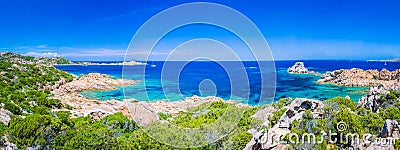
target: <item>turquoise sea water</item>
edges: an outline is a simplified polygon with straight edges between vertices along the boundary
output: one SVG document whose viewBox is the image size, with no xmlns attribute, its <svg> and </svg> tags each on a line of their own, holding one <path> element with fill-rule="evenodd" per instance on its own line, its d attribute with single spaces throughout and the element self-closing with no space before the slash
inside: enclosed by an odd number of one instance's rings
<svg viewBox="0 0 400 150">
<path fill-rule="evenodd" d="M 242 80 L 242 76 L 240 76 L 234 72 L 228 75 L 221 66 L 212 62 L 195 62 L 187 64 L 184 68 L 169 68 L 168 72 L 179 72 L 179 79 L 175 80 L 164 79 L 161 72 L 165 73 L 162 69 L 164 62 L 151 62 L 157 66 L 154 67 L 148 66 L 129 66 L 125 69 L 134 70 L 124 74 L 124 78 L 131 79 L 140 79 L 139 70 L 146 70 L 145 77 L 145 81 L 132 86 L 118 87 L 114 90 L 106 91 L 87 91 L 80 93 L 88 97 L 103 100 L 112 99 L 116 99 L 120 100 L 130 98 L 134 98 L 138 100 L 147 101 L 168 100 L 172 101 L 179 100 L 192 95 L 207 96 L 217 96 L 226 99 L 233 99 L 243 103 L 247 103 L 251 105 L 256 105 L 260 103 L 270 103 L 281 98 L 292 97 L 302 97 L 323 100 L 339 96 L 350 96 L 352 100 L 357 101 L 362 96 L 366 94 L 367 87 L 344 87 L 328 84 L 319 84 L 315 83 L 319 78 L 319 76 L 307 75 L 295 75 L 286 73 L 286 69 L 297 61 L 275 61 L 276 71 L 260 72 L 256 62 L 244 62 L 245 69 L 237 68 L 237 70 L 245 70 L 248 80 L 242 83 L 248 83 L 250 90 L 242 93 L 239 91 L 234 92 L 232 80 Z M 385 68 L 392 70 L 400 68 L 400 63 L 390 62 L 385 65 L 381 62 L 353 61 L 318 61 L 314 60 L 312 61 L 303 61 L 308 69 L 314 71 L 321 73 L 338 69 L 348 69 L 352 68 L 371 69 L 379 69 Z M 121 78 L 123 66 L 56 66 L 60 69 L 78 75 L 93 72 L 108 74 L 117 78 Z M 262 81 L 261 76 L 262 72 L 269 76 L 276 75 L 276 82 Z M 265 85 L 262 89 L 260 85 Z M 246 96 L 246 92 L 251 93 Z M 268 78 L 269 81 L 274 78 Z M 176 90 L 177 86 L 180 89 Z"/>
</svg>

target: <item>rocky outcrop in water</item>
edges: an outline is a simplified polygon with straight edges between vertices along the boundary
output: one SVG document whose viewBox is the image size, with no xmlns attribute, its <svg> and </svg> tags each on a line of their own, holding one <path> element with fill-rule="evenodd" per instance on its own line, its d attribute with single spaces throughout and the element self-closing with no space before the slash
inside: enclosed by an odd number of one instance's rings
<svg viewBox="0 0 400 150">
<path fill-rule="evenodd" d="M 110 76 L 105 74 L 94 73 L 90 73 L 87 75 L 82 76 L 77 79 L 65 84 L 66 83 L 60 85 L 58 84 L 54 85 L 53 89 L 56 89 L 63 92 L 78 92 L 86 90 L 113 90 L 115 85 L 116 86 L 122 86 L 131 85 L 136 83 L 139 81 L 130 80 L 118 79 L 114 79 Z M 59 85 L 58 87 L 56 86 Z"/>
<path fill-rule="evenodd" d="M 329 72 L 329 71 L 322 75 L 321 78 L 316 82 L 319 83 L 330 83 L 342 86 L 354 87 L 357 86 L 377 86 L 382 84 L 386 87 L 390 87 L 399 82 L 400 76 L 400 71 L 396 70 L 391 72 L 385 69 L 380 70 L 382 71 L 374 70 L 364 70 L 356 68 L 352 68 L 354 69 L 344 70 L 346 69 L 337 70 Z"/>
<path fill-rule="evenodd" d="M 293 66 L 288 68 L 287 72 L 291 74 L 308 74 L 317 75 L 319 74 L 313 71 L 309 71 L 305 66 L 303 62 L 296 62 Z"/>
<path fill-rule="evenodd" d="M 309 72 L 307 68 L 306 69 L 303 62 L 296 62 L 292 67 L 288 68 L 287 72 L 289 73 L 296 74 L 308 74 Z"/>
<path fill-rule="evenodd" d="M 50 90 L 53 95 L 53 98 L 61 100 L 62 103 L 70 106 L 74 109 L 70 110 L 72 116 L 83 116 L 90 115 L 95 120 L 101 119 L 105 116 L 118 112 L 122 112 L 124 115 L 128 115 L 129 111 L 126 106 L 126 104 L 120 101 L 113 100 L 107 101 L 101 101 L 90 99 L 81 95 L 76 92 L 87 90 L 110 90 L 114 89 L 114 86 L 122 86 L 131 85 L 136 83 L 139 81 L 130 80 L 114 79 L 108 75 L 96 73 L 89 73 L 91 74 L 81 76 L 72 81 L 67 83 L 66 80 L 62 79 L 54 84 L 56 85 L 46 86 L 44 89 Z M 65 110 L 67 109 L 54 109 L 54 111 Z"/>
</svg>

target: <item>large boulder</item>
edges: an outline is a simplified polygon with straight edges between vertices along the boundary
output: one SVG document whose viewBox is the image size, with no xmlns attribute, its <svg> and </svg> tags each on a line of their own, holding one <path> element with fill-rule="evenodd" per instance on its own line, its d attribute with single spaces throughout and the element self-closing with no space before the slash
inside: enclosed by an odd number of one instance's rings
<svg viewBox="0 0 400 150">
<path fill-rule="evenodd" d="M 395 120 L 390 120 L 388 118 L 385 122 L 384 126 L 381 133 L 380 137 L 385 138 L 389 137 L 397 139 L 399 139 L 399 125 L 397 121 Z"/>
<path fill-rule="evenodd" d="M 381 94 L 386 94 L 387 92 L 383 85 L 378 85 L 380 86 L 371 87 L 367 95 L 364 96 L 360 98 L 360 99 L 358 102 L 358 106 L 361 107 L 365 108 L 372 111 L 372 112 L 376 112 L 379 110 L 380 106 L 379 104 L 381 103 L 382 99 Z"/>
<path fill-rule="evenodd" d="M 358 107 L 362 107 L 372 111 L 373 112 L 378 112 L 380 108 L 384 107 L 385 108 L 387 104 L 385 106 L 385 102 L 388 103 L 389 101 L 389 104 L 391 100 L 388 100 L 384 101 L 382 96 L 386 97 L 389 93 L 389 90 L 394 90 L 398 91 L 400 90 L 400 86 L 396 85 L 398 84 L 393 84 L 393 85 L 389 87 L 385 87 L 385 86 L 381 84 L 382 85 L 374 86 L 370 87 L 368 94 L 360 98 L 360 99 L 358 102 Z"/>
<path fill-rule="evenodd" d="M 399 80 L 400 78 L 400 69 L 396 69 L 398 70 L 393 71 L 391 75 L 391 80 Z"/>
<path fill-rule="evenodd" d="M 130 112 L 129 114 L 131 118 L 135 120 L 141 126 L 146 126 L 160 119 L 158 115 L 154 110 L 154 109 L 149 103 L 143 102 L 125 102 Z"/>
<path fill-rule="evenodd" d="M 391 80 L 391 72 L 384 68 L 385 69 L 383 69 L 380 71 L 378 76 L 379 80 L 383 80 L 387 81 Z"/>
<path fill-rule="evenodd" d="M 273 112 L 277 111 L 276 110 L 276 108 L 270 105 L 263 107 L 258 110 L 252 117 L 263 121 L 265 122 L 261 125 L 267 126 L 266 127 L 270 125 L 268 118 L 273 116 Z"/>
<path fill-rule="evenodd" d="M 321 118 L 323 114 L 323 108 L 324 104 L 321 101 L 308 99 L 302 98 L 296 98 L 290 105 L 286 106 L 287 108 L 286 112 L 282 115 L 275 127 L 284 128 L 289 128 L 294 120 L 300 120 L 303 116 L 305 110 L 309 110 L 313 113 L 313 117 L 316 118 Z"/>
<path fill-rule="evenodd" d="M 12 113 L 9 111 L 2 108 L 0 110 L 0 122 L 5 123 L 3 124 L 8 125 L 11 119 L 10 116 Z"/>
</svg>

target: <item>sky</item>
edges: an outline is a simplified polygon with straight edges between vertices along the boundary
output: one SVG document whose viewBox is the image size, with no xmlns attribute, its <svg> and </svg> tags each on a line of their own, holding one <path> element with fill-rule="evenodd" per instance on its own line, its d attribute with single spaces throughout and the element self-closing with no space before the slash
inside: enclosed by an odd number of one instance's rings
<svg viewBox="0 0 400 150">
<path fill-rule="evenodd" d="M 221 1 L 217 0 L 203 1 L 225 5 L 238 11 L 250 19 L 258 28 L 268 43 L 274 59 L 279 60 L 324 59 L 350 59 L 354 60 L 385 59 L 400 57 L 400 16 L 398 10 L 400 1 L 394 0 L 270 0 L 263 1 L 255 0 Z M 125 53 L 132 38 L 139 29 L 147 20 L 164 10 L 178 5 L 197 1 L 186 0 L 182 1 L 154 0 L 137 1 L 133 0 L 117 0 L 113 1 L 91 0 L 2 0 L 0 4 L 0 51 L 10 51 L 37 56 L 62 56 L 75 61 L 89 60 L 94 61 L 119 61 L 124 59 Z M 187 25 L 172 31 L 157 44 L 155 51 L 160 55 L 166 55 L 179 45 L 196 38 L 208 38 L 217 40 L 229 46 L 239 55 L 245 55 L 245 48 L 235 35 L 215 26 L 199 25 Z M 215 55 L 223 55 L 223 53 L 215 51 Z M 171 22 L 180 18 L 171 18 Z M 211 14 L 215 12 L 205 11 Z M 189 10 L 195 12 L 200 10 Z M 160 27 L 165 24 L 160 23 Z M 143 38 L 144 43 L 147 38 Z"/>
</svg>

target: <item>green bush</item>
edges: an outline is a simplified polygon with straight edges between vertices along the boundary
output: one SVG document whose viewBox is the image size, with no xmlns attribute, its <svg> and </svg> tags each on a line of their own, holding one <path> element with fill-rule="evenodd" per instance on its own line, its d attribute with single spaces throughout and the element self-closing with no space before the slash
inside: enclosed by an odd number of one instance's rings
<svg viewBox="0 0 400 150">
<path fill-rule="evenodd" d="M 349 99 L 341 97 L 334 97 L 336 98 L 329 99 L 324 102 L 327 103 L 335 103 L 339 104 L 340 108 L 341 109 L 350 108 L 351 111 L 355 111 L 356 110 L 356 106 L 355 102 Z"/>
<path fill-rule="evenodd" d="M 274 112 L 273 111 L 273 116 L 271 117 L 269 117 L 269 120 L 272 128 L 276 123 L 277 125 L 277 123 L 281 117 L 286 111 L 288 109 L 284 108 L 279 110 Z"/>
<path fill-rule="evenodd" d="M 12 113 L 18 115 L 20 115 L 22 113 L 20 107 L 19 107 L 13 103 L 11 102 L 6 102 L 4 105 L 4 109 L 8 110 Z"/>
<path fill-rule="evenodd" d="M 161 119 L 163 120 L 167 120 L 168 118 L 172 118 L 172 115 L 170 114 L 168 114 L 160 112 L 158 114 Z"/>
</svg>

